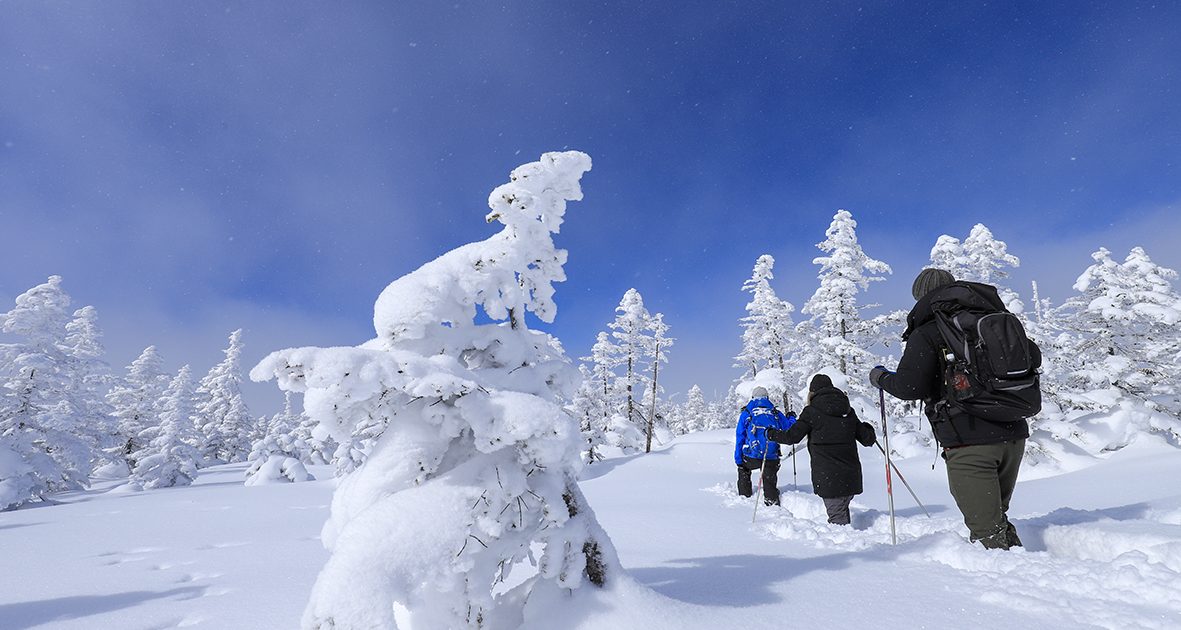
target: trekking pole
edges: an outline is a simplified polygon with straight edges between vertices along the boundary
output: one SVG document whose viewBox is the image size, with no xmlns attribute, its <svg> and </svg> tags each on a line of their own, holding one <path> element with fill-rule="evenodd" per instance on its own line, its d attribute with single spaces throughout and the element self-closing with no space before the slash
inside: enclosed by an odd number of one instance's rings
<svg viewBox="0 0 1181 630">
<path fill-rule="evenodd" d="M 925 514 L 930 518 L 931 516 L 928 511 L 919 499 L 896 465 L 891 461 L 891 466 L 918 505 L 922 508 Z M 881 444 L 875 441 L 875 444 L 884 456 L 886 453 Z"/>
<path fill-rule="evenodd" d="M 797 479 L 796 456 L 795 458 L 796 450 L 794 446 L 791 452 L 793 475 L 793 492 L 798 490 Z M 786 390 L 783 393 L 784 404 L 788 411 L 788 414 L 793 414 L 792 406 L 790 398 Z"/>
<path fill-rule="evenodd" d="M 885 444 L 883 451 L 885 458 L 886 466 L 885 468 L 891 531 L 892 543 L 896 545 L 897 541 L 896 533 L 895 516 L 892 492 L 891 462 L 890 455 L 887 424 L 884 402 L 884 390 L 879 388 L 879 400 L 881 412 L 883 437 Z"/>
<path fill-rule="evenodd" d="M 756 522 L 757 514 L 757 510 L 758 506 L 761 501 L 762 488 L 766 459 L 766 455 L 769 448 L 769 441 L 766 436 L 765 427 L 764 428 L 764 443 L 765 443 L 760 470 L 758 485 L 754 494 L 754 510 L 752 516 L 752 523 Z M 755 426 L 756 432 L 759 427 Z"/>
<path fill-rule="evenodd" d="M 793 491 L 798 491 L 797 482 L 796 457 L 795 458 L 796 450 L 793 446 L 791 454 L 792 459 L 793 471 Z"/>
</svg>

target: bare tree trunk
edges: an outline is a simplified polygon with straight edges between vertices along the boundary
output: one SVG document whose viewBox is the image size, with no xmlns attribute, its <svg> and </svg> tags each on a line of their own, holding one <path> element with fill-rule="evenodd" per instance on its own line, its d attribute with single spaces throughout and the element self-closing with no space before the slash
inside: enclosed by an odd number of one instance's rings
<svg viewBox="0 0 1181 630">
<path fill-rule="evenodd" d="M 634 414 L 635 408 L 633 391 L 634 363 L 634 359 L 630 348 L 627 365 L 627 413 L 629 422 L 634 422 Z"/>
<path fill-rule="evenodd" d="M 845 355 L 842 353 L 839 358 L 840 364 L 840 369 L 841 373 L 847 376 L 848 374 L 848 368 Z M 848 330 L 846 320 L 841 320 L 841 335 L 842 339 L 847 339 Z"/>
<path fill-rule="evenodd" d="M 658 341 L 655 347 L 655 355 L 653 359 L 653 371 L 652 388 L 651 392 L 652 398 L 651 406 L 647 424 L 647 431 L 645 452 L 650 453 L 653 436 L 656 407 L 657 381 L 660 352 L 660 346 Z"/>
</svg>

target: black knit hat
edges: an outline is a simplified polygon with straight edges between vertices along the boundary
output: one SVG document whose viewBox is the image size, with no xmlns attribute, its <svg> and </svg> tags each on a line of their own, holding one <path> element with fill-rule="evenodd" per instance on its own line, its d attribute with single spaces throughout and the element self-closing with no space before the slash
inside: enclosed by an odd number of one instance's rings
<svg viewBox="0 0 1181 630">
<path fill-rule="evenodd" d="M 932 291 L 938 288 L 956 281 L 951 273 L 945 270 L 936 268 L 925 268 L 917 276 L 912 286 L 912 295 L 916 301 L 922 298 Z"/>
<path fill-rule="evenodd" d="M 833 383 L 828 375 L 822 374 L 816 374 L 811 380 L 809 386 L 809 391 L 814 392 L 820 389 L 833 387 Z"/>
</svg>

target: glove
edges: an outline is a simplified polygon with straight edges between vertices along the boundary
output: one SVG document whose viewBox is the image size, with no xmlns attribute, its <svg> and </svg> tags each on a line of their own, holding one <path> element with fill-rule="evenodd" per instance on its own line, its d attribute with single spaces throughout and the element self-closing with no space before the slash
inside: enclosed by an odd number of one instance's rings
<svg viewBox="0 0 1181 630">
<path fill-rule="evenodd" d="M 880 389 L 881 387 L 880 381 L 883 376 L 889 374 L 894 374 L 883 366 L 879 365 L 871 369 L 869 376 L 869 380 L 872 385 Z"/>
</svg>

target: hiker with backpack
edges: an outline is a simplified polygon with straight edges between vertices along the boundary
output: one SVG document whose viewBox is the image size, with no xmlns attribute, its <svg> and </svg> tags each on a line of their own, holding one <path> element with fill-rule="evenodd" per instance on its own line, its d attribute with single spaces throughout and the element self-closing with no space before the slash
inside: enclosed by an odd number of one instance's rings
<svg viewBox="0 0 1181 630">
<path fill-rule="evenodd" d="M 895 373 L 876 365 L 869 374 L 871 384 L 902 400 L 924 400 L 924 409 L 946 464 L 949 488 L 969 530 L 971 540 L 991 549 L 1008 549 L 1022 544 L 1007 514 L 1029 432 L 1027 419 L 1040 411 L 1040 350 L 1025 334 L 1019 320 L 1006 309 L 994 286 L 957 280 L 946 270 L 929 268 L 919 273 L 911 289 L 916 302 L 908 317 L 903 339 L 907 344 Z"/>
<path fill-rule="evenodd" d="M 783 444 L 797 444 L 807 436 L 812 475 L 813 492 L 823 499 L 830 524 L 847 525 L 851 523 L 849 507 L 852 498 L 863 491 L 862 471 L 856 445 L 871 446 L 876 443 L 876 435 L 872 426 L 860 420 L 850 405 L 846 393 L 835 387 L 828 375 L 818 374 L 811 379 L 805 406 L 794 424 L 786 430 L 768 429 L 768 438 Z"/>
<path fill-rule="evenodd" d="M 777 476 L 780 464 L 780 444 L 767 438 L 767 429 L 786 430 L 795 422 L 794 414 L 783 415 L 769 399 L 769 393 L 765 387 L 754 387 L 750 402 L 742 408 L 736 429 L 736 441 L 734 460 L 738 468 L 738 493 L 746 498 L 753 495 L 751 476 L 752 471 L 761 470 L 761 482 L 764 502 L 767 506 L 780 504 Z"/>
</svg>

